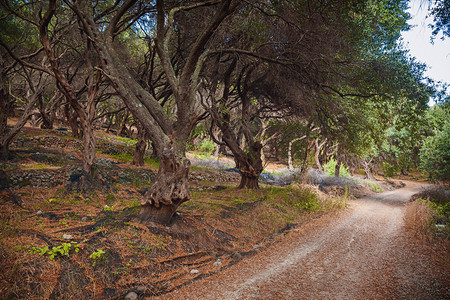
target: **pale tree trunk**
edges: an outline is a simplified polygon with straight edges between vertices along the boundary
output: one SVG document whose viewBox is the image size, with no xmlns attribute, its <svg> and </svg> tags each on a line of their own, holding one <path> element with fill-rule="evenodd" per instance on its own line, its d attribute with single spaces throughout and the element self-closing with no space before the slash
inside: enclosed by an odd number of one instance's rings
<svg viewBox="0 0 450 300">
<path fill-rule="evenodd" d="M 83 170 L 91 176 L 94 174 L 95 146 L 95 137 L 92 123 L 95 115 L 95 109 L 96 105 L 95 101 L 99 87 L 100 76 L 100 71 L 94 79 L 94 73 L 90 58 L 90 47 L 91 43 L 89 39 L 84 39 L 86 49 L 85 58 L 89 74 L 87 79 L 88 83 L 87 99 L 87 103 L 85 107 L 80 104 L 73 88 L 59 67 L 58 60 L 53 52 L 52 46 L 48 34 L 48 26 L 56 11 L 57 7 L 56 0 L 49 0 L 48 9 L 39 24 L 39 28 L 40 40 L 50 64 L 54 76 L 58 83 L 58 87 L 78 116 L 79 117 L 84 140 L 83 141 L 84 146 L 83 153 Z M 76 123 L 76 118 L 73 118 L 69 121 L 74 135 L 78 132 L 78 127 Z M 67 106 L 66 113 L 70 120 L 70 110 Z"/>
<path fill-rule="evenodd" d="M 371 166 L 370 166 L 373 159 L 372 157 L 370 160 L 363 160 L 363 165 L 364 171 L 366 175 L 366 178 L 373 181 L 377 181 L 376 180 L 372 173 Z"/>
<path fill-rule="evenodd" d="M 294 168 L 293 164 L 292 151 L 292 147 L 293 143 L 304 139 L 308 136 L 305 135 L 304 136 L 297 138 L 294 139 L 289 142 L 288 149 L 288 168 L 289 170 L 293 170 Z"/>
<path fill-rule="evenodd" d="M 298 180 L 302 183 L 306 183 L 307 181 L 307 177 L 309 169 L 309 162 L 311 149 L 314 144 L 314 141 L 309 141 L 306 147 L 305 154 L 305 156 L 301 166 L 301 168 Z"/>
<path fill-rule="evenodd" d="M 55 119 L 56 115 L 56 111 L 60 102 L 63 97 L 64 96 L 60 93 L 55 93 L 55 94 L 49 102 L 45 106 L 42 100 L 42 98 L 40 98 L 39 103 L 40 105 L 39 110 L 41 115 L 42 121 L 41 128 L 44 129 L 53 129 Z"/>
<path fill-rule="evenodd" d="M 96 139 L 95 139 L 93 122 L 96 114 L 96 100 L 98 95 L 101 78 L 101 73 L 98 71 L 94 74 L 94 67 L 90 58 L 90 54 L 91 50 L 90 43 L 86 37 L 85 42 L 86 49 L 85 58 L 88 71 L 88 78 L 87 83 L 88 87 L 87 92 L 87 102 L 85 107 L 78 106 L 78 114 L 82 123 L 84 143 L 83 168 L 89 175 L 94 176 L 94 168 L 96 144 Z"/>
<path fill-rule="evenodd" d="M 215 130 L 211 129 L 210 133 L 212 137 L 213 140 L 216 141 L 221 142 L 222 138 L 222 134 L 221 134 L 220 130 Z M 218 160 L 220 154 L 221 144 L 216 142 L 215 144 L 214 157 L 216 157 Z"/>
<path fill-rule="evenodd" d="M 261 119 L 261 129 L 259 133 L 257 135 L 257 139 L 259 139 L 262 145 L 261 154 L 262 165 L 265 166 L 266 164 L 266 159 L 264 151 L 265 146 L 272 140 L 278 137 L 280 133 L 275 133 L 268 137 L 266 137 L 266 133 L 269 128 L 270 118 L 269 120 L 265 120 Z"/>
<path fill-rule="evenodd" d="M 320 145 L 319 142 L 319 138 L 315 139 L 315 153 L 314 158 L 316 166 L 317 167 L 319 171 L 323 172 L 323 168 L 322 165 L 320 161 L 320 155 L 322 147 L 325 145 L 327 139 L 325 139 Z"/>
<path fill-rule="evenodd" d="M 95 152 L 96 146 L 96 141 L 95 139 L 93 127 L 89 124 L 84 124 L 83 127 L 83 142 L 84 146 L 83 153 L 83 170 L 87 173 L 92 176 L 94 173 Z"/>
</svg>

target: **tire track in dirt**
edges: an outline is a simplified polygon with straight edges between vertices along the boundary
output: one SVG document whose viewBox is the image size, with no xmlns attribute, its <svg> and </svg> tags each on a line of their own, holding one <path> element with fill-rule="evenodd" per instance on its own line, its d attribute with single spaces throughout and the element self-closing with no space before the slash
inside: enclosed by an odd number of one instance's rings
<svg viewBox="0 0 450 300">
<path fill-rule="evenodd" d="M 412 195 L 420 190 L 422 185 L 409 182 L 406 188 L 378 194 L 353 201 L 349 210 L 337 216 L 329 216 L 289 233 L 281 242 L 250 258 L 222 272 L 160 298 L 167 299 L 450 299 L 449 273 L 432 265 L 430 258 L 407 239 L 403 227 L 404 206 Z"/>
</svg>

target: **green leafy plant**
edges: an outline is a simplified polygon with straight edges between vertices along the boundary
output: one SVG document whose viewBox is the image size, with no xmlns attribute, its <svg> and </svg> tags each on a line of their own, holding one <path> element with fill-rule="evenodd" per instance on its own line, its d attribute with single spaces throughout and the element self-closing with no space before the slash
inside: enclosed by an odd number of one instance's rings
<svg viewBox="0 0 450 300">
<path fill-rule="evenodd" d="M 103 262 L 105 260 L 105 256 L 106 252 L 100 249 L 98 249 L 92 253 L 89 257 L 93 260 L 92 266 L 96 266 Z"/>
<path fill-rule="evenodd" d="M 215 147 L 215 143 L 213 141 L 209 140 L 203 140 L 201 144 L 198 148 L 202 153 L 206 153 L 210 155 L 214 151 Z"/>
<path fill-rule="evenodd" d="M 114 210 L 114 206 L 110 206 L 106 205 L 104 207 L 104 211 L 107 212 L 113 212 Z"/>
<path fill-rule="evenodd" d="M 427 173 L 430 179 L 437 181 L 445 181 L 450 179 L 450 122 L 448 121 L 441 130 L 435 130 L 435 135 L 426 138 L 423 146 L 420 151 L 421 165 L 421 169 Z"/>
<path fill-rule="evenodd" d="M 333 176 L 335 175 L 335 172 L 336 160 L 332 158 L 332 159 L 329 160 L 328 163 L 323 166 L 323 167 L 325 171 L 328 175 Z M 341 177 L 350 177 L 350 174 L 347 167 L 345 167 L 342 163 L 341 165 L 339 175 Z"/>
<path fill-rule="evenodd" d="M 371 190 L 378 193 L 378 192 L 382 192 L 384 190 L 378 185 L 380 184 L 369 182 L 365 183 L 368 185 Z"/>
<path fill-rule="evenodd" d="M 37 246 L 34 246 L 29 249 L 29 252 L 33 254 L 45 255 L 49 255 L 49 259 L 52 260 L 56 257 L 59 256 L 64 256 L 69 257 L 70 251 L 73 249 L 77 254 L 79 251 L 79 244 L 73 241 L 69 243 L 63 243 L 59 246 L 53 247 L 50 250 L 47 246 L 42 248 Z"/>
<path fill-rule="evenodd" d="M 395 165 L 388 162 L 383 162 L 382 167 L 383 173 L 385 177 L 392 177 L 398 173 L 398 167 Z"/>
</svg>

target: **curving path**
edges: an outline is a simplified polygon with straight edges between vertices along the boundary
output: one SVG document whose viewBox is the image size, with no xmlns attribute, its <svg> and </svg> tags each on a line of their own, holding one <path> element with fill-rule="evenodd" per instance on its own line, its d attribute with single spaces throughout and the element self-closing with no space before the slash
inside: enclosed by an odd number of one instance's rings
<svg viewBox="0 0 450 300">
<path fill-rule="evenodd" d="M 450 299 L 449 271 L 434 265 L 429 255 L 420 244 L 415 244 L 408 239 L 403 229 L 404 207 L 411 195 L 419 191 L 422 185 L 409 182 L 405 188 L 365 197 L 351 202 L 351 208 L 343 214 L 325 217 L 293 231 L 279 243 L 247 259 L 216 275 L 197 281 L 191 285 L 164 296 L 160 299 Z"/>
</svg>

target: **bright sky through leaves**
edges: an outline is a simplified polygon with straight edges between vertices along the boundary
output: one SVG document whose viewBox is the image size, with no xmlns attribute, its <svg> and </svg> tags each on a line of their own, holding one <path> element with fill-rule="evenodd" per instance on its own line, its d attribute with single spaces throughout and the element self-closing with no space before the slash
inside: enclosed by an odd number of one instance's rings
<svg viewBox="0 0 450 300">
<path fill-rule="evenodd" d="M 428 25 L 433 21 L 432 17 L 426 17 L 429 12 L 429 6 L 427 1 L 419 0 L 411 0 L 409 12 L 413 18 L 408 23 L 414 26 L 410 31 L 403 33 L 404 45 L 409 49 L 412 56 L 416 57 L 418 61 L 423 62 L 428 66 L 426 74 L 431 78 L 437 81 L 441 81 L 450 84 L 450 39 L 441 40 L 442 34 L 439 34 L 434 40 L 434 44 L 430 42 L 432 29 Z"/>
</svg>

